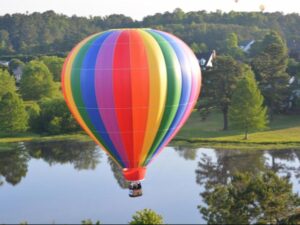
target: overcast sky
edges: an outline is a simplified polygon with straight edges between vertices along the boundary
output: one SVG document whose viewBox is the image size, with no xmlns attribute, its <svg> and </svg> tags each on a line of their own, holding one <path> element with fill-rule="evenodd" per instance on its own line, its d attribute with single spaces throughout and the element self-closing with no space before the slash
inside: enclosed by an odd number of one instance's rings
<svg viewBox="0 0 300 225">
<path fill-rule="evenodd" d="M 260 5 L 265 5 L 265 12 L 271 12 L 278 11 L 286 13 L 291 13 L 293 12 L 300 13 L 299 0 L 283 0 L 285 1 L 277 0 L 0 0 L 0 15 L 3 15 L 7 13 L 26 13 L 27 10 L 29 13 L 36 12 L 43 12 L 49 10 L 53 10 L 58 13 L 62 13 L 67 15 L 90 16 L 90 15 L 97 16 L 103 16 L 113 14 L 124 14 L 140 21 L 145 16 L 154 14 L 158 12 L 172 11 L 176 8 L 182 8 L 185 12 L 202 10 L 211 11 L 215 11 L 218 9 L 227 12 L 232 10 L 237 11 L 260 11 Z"/>
</svg>

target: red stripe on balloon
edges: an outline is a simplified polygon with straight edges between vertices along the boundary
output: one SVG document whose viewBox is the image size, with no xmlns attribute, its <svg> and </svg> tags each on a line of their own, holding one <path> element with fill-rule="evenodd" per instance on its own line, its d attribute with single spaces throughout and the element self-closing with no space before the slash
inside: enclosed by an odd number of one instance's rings
<svg viewBox="0 0 300 225">
<path fill-rule="evenodd" d="M 129 161 L 130 168 L 134 168 L 133 151 L 133 137 L 132 106 L 132 98 L 131 91 L 132 93 L 131 80 L 131 71 L 130 58 L 129 31 L 125 29 L 120 35 L 116 43 L 115 48 L 113 67 L 113 83 L 115 108 L 122 139 L 126 150 Z"/>
<path fill-rule="evenodd" d="M 119 127 L 117 122 L 116 115 L 114 100 L 113 77 L 113 69 L 112 71 L 114 56 L 114 46 L 121 32 L 114 32 L 104 41 L 102 46 L 98 53 L 96 65 L 95 70 L 95 93 L 99 110 L 100 115 L 103 122 L 106 130 L 111 140 L 126 166 L 129 165 L 129 161 L 127 157 L 127 153 L 124 146 L 122 141 Z"/>
<path fill-rule="evenodd" d="M 142 37 L 138 31 L 132 30 L 130 33 L 130 55 L 131 73 L 132 107 L 133 130 L 136 131 L 133 135 L 133 139 L 134 167 L 139 167 L 139 161 L 144 141 L 145 133 L 146 130 L 149 105 L 149 72 L 147 55 L 144 43 Z"/>
</svg>

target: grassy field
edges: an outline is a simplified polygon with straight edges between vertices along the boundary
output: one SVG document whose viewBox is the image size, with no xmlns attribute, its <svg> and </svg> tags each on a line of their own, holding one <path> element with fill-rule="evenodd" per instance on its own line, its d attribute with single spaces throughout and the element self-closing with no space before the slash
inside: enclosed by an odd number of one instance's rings
<svg viewBox="0 0 300 225">
<path fill-rule="evenodd" d="M 270 123 L 269 128 L 263 131 L 253 132 L 249 134 L 248 140 L 243 140 L 244 135 L 242 131 L 228 130 L 230 131 L 223 131 L 222 128 L 223 121 L 222 114 L 216 113 L 210 114 L 206 121 L 202 121 L 198 113 L 194 112 L 176 137 L 175 141 L 185 141 L 191 143 L 209 143 L 209 145 L 224 146 L 224 144 L 232 146 L 233 145 L 240 147 L 246 145 L 252 148 L 268 148 L 272 146 L 272 148 L 295 147 L 300 148 L 300 115 L 276 115 Z"/>
<path fill-rule="evenodd" d="M 15 136 L 11 137 L 1 137 L 1 133 L 0 136 L 0 145 L 6 143 L 24 142 L 29 141 L 42 141 L 61 140 L 70 140 L 75 139 L 73 140 L 89 141 L 91 140 L 86 134 L 82 132 L 79 132 L 74 134 L 70 134 L 52 135 L 53 136 L 45 135 L 40 135 L 33 133 L 27 133 L 19 134 Z"/>
<path fill-rule="evenodd" d="M 262 131 L 249 133 L 249 140 L 243 140 L 244 135 L 243 132 L 231 130 L 227 131 L 222 130 L 223 119 L 222 118 L 222 114 L 218 113 L 213 113 L 203 122 L 198 112 L 194 112 L 179 133 L 174 139 L 172 143 L 174 145 L 191 145 L 195 146 L 234 149 L 273 149 L 300 148 L 300 115 L 276 115 L 269 125 L 269 129 Z M 74 134 L 67 134 L 51 136 L 45 136 L 32 133 L 27 133 L 21 134 L 11 137 L 4 137 L 0 135 L 0 149 L 7 149 L 6 146 L 11 146 L 10 143 L 29 141 L 40 141 L 63 140 L 78 140 L 87 141 L 92 140 L 82 132 Z"/>
<path fill-rule="evenodd" d="M 2 137 L 0 132 L 0 152 L 5 151 L 14 150 L 18 148 L 18 143 L 20 142 L 35 141 L 41 142 L 46 141 L 53 141 L 68 140 L 87 141 L 91 141 L 91 138 L 86 135 L 85 133 L 81 132 L 73 134 L 65 134 L 48 136 L 40 135 L 32 133 L 25 133 L 16 135 L 12 137 Z"/>
</svg>

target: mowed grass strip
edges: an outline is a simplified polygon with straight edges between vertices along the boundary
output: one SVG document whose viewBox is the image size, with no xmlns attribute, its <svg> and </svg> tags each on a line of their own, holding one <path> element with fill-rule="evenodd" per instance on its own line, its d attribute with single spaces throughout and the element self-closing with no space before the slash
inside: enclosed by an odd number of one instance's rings
<svg viewBox="0 0 300 225">
<path fill-rule="evenodd" d="M 176 138 L 178 140 L 186 140 L 192 142 L 198 141 L 205 142 L 227 142 L 250 143 L 259 143 L 263 144 L 280 143 L 300 143 L 300 115 L 275 115 L 269 125 L 269 128 L 263 131 L 250 132 L 248 140 L 243 140 L 244 135 L 242 131 L 234 130 L 230 129 L 230 123 L 229 126 L 229 131 L 223 131 L 222 129 L 223 121 L 222 114 L 215 112 L 209 115 L 205 121 L 202 120 L 198 112 L 193 112 L 191 116 L 187 122 L 178 134 Z"/>
<path fill-rule="evenodd" d="M 223 123 L 223 118 L 221 113 L 215 112 L 209 115 L 207 119 L 203 121 L 198 112 L 193 112 L 187 122 L 182 128 L 178 134 L 174 139 L 173 143 L 182 145 L 184 142 L 189 143 L 193 143 L 199 146 L 215 147 L 235 149 L 247 148 L 252 149 L 267 149 L 300 148 L 300 115 L 275 115 L 273 119 L 269 124 L 269 128 L 263 131 L 250 132 L 248 140 L 243 140 L 244 135 L 242 131 L 234 130 L 222 131 Z M 6 134 L 0 133 L 0 144 L 30 141 L 40 141 L 63 140 L 77 140 L 88 141 L 92 140 L 83 132 L 79 132 L 74 134 L 66 134 L 50 136 L 37 134 L 27 132 L 29 133 L 16 134 L 12 135 L 8 138 Z"/>
</svg>

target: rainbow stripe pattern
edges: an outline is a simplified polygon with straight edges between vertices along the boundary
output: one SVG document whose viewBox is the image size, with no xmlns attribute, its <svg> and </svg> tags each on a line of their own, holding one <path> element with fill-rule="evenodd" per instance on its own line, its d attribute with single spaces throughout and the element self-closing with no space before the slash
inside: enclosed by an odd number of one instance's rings
<svg viewBox="0 0 300 225">
<path fill-rule="evenodd" d="M 197 60 L 190 48 L 178 38 L 171 34 L 153 29 L 144 29 L 120 29 L 110 30 L 89 36 L 74 47 L 65 61 L 62 72 L 62 89 L 67 104 L 74 117 L 91 138 L 107 152 L 120 167 L 124 168 L 124 176 L 129 180 L 143 180 L 144 173 L 139 169 L 144 169 L 152 160 L 177 133 L 189 116 L 198 98 L 201 85 L 201 71 Z"/>
</svg>

